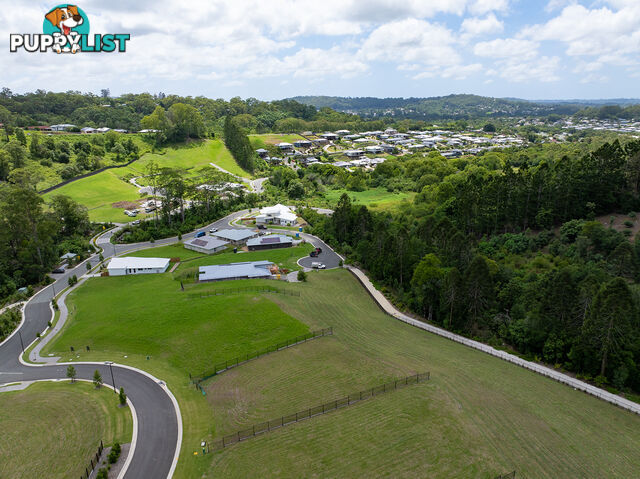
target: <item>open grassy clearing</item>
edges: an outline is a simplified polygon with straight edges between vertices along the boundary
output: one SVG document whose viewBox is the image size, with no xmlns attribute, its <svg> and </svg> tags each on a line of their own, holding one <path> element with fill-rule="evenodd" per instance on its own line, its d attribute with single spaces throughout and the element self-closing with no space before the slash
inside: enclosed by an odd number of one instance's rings
<svg viewBox="0 0 640 479">
<path fill-rule="evenodd" d="M 202 167 L 207 166 L 212 162 L 231 172 L 240 176 L 247 176 L 246 172 L 239 167 L 221 140 L 198 140 L 186 144 L 167 147 L 162 153 L 147 154 L 139 160 L 126 168 L 121 169 L 120 176 L 128 175 L 141 176 L 146 174 L 146 168 L 151 161 L 155 161 L 159 167 L 167 167 L 180 169 L 190 176 L 196 174 L 196 170 Z M 141 184 L 146 183 L 141 180 Z"/>
<path fill-rule="evenodd" d="M 260 464 L 260 477 L 490 477 L 516 469 L 519 477 L 631 477 L 640 469 L 640 418 L 597 399 L 510 364 L 396 321 L 380 311 L 357 281 L 345 270 L 311 273 L 308 283 L 289 286 L 302 292 L 300 297 L 269 295 L 284 311 L 304 321 L 312 329 L 334 326 L 334 336 L 259 359 L 208 381 L 207 398 L 211 405 L 218 435 L 231 433 L 243 427 L 333 399 L 414 372 L 431 371 L 432 381 L 378 397 L 369 401 L 247 441 L 215 454 L 215 460 L 206 477 L 247 477 L 255 474 L 255 464 Z"/>
<path fill-rule="evenodd" d="M 231 296 L 217 296 L 196 300 L 187 297 L 169 274 L 90 279 L 70 295 L 67 301 L 71 314 L 64 328 L 42 354 L 52 353 L 68 361 L 97 361 L 112 360 L 140 368 L 165 381 L 178 400 L 182 414 L 184 434 L 181 456 L 186 459 L 179 462 L 174 478 L 197 478 L 207 469 L 212 455 L 201 461 L 190 460 L 201 439 L 215 436 L 213 416 L 205 397 L 190 384 L 188 373 L 196 375 L 208 370 L 211 365 L 307 332 L 308 327 L 286 314 L 265 296 L 251 293 Z M 216 288 L 230 288 L 274 284 L 268 281 L 246 280 L 214 283 Z M 193 285 L 187 292 L 212 289 L 212 283 Z M 70 345 L 91 345 L 88 352 L 78 346 L 73 356 L 68 353 Z M 96 305 L 113 305 L 113 307 L 96 308 Z"/>
<path fill-rule="evenodd" d="M 181 242 L 169 245 L 143 249 L 131 252 L 124 255 L 126 257 L 149 257 L 172 258 L 180 258 L 182 261 L 203 256 L 205 254 L 195 251 L 186 249 Z"/>
<path fill-rule="evenodd" d="M 122 201 L 136 202 L 141 198 L 136 187 L 121 178 L 146 175 L 146 166 L 153 160 L 161 167 L 181 168 L 186 176 L 194 176 L 200 167 L 208 166 L 212 162 L 233 173 L 243 176 L 249 176 L 235 162 L 221 140 L 205 140 L 184 145 L 168 147 L 164 154 L 148 153 L 132 164 L 123 168 L 108 170 L 87 178 L 80 179 L 44 195 L 45 199 L 58 194 L 67 195 L 88 208 L 91 221 L 129 222 L 133 219 L 125 215 L 123 208 L 115 208 L 111 204 Z M 142 177 L 138 182 L 144 186 L 145 181 Z M 149 215 L 138 214 L 138 219 Z"/>
<path fill-rule="evenodd" d="M 389 192 L 383 188 L 375 188 L 359 192 L 349 191 L 344 189 L 326 190 L 325 197 L 332 206 L 335 206 L 342 194 L 347 193 L 354 204 L 367 206 L 375 210 L 384 210 L 397 207 L 402 201 L 406 200 L 410 201 L 415 197 L 416 193 L 412 192 Z"/>
<path fill-rule="evenodd" d="M 96 390 L 92 384 L 82 382 L 72 383 L 43 382 L 36 383 L 21 391 L 8 392 L 0 394 L 0 463 L 0 478 L 61 478 L 80 477 L 102 439 L 105 444 L 132 442 L 132 420 L 129 408 L 119 408 L 117 398 L 111 389 L 103 388 Z"/>
<path fill-rule="evenodd" d="M 249 135 L 249 139 L 254 149 L 264 148 L 266 144 L 275 145 L 284 142 L 288 143 L 292 143 L 295 141 L 304 139 L 301 135 L 297 134 L 256 134 L 252 135 Z"/>
<path fill-rule="evenodd" d="M 112 207 L 112 203 L 123 201 L 137 201 L 140 197 L 136 187 L 120 179 L 120 173 L 115 170 L 107 170 L 98 174 L 68 184 L 44 195 L 45 200 L 56 195 L 66 195 L 89 208 L 89 216 L 92 221 L 109 222 L 128 222 L 132 219 L 124 214 L 124 209 Z"/>
</svg>

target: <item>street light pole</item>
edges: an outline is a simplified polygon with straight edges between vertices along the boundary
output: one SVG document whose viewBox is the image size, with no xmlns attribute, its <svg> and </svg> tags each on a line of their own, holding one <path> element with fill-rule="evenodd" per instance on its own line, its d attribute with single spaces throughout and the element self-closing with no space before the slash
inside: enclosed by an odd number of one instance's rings
<svg viewBox="0 0 640 479">
<path fill-rule="evenodd" d="M 114 378 L 114 377 L 112 369 L 112 365 L 111 363 L 109 364 L 111 376 L 112 377 L 112 381 L 114 392 L 115 393 L 117 394 Z"/>
<path fill-rule="evenodd" d="M 22 350 L 23 355 L 25 351 L 23 341 L 20 330 L 18 330 L 18 332 L 21 344 Z"/>
</svg>

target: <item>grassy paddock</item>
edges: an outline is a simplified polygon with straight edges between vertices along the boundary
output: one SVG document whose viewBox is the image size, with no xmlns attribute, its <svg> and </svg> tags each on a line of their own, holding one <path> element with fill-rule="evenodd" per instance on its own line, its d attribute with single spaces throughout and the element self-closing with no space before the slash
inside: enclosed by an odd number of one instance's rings
<svg viewBox="0 0 640 479">
<path fill-rule="evenodd" d="M 416 193 L 412 192 L 389 192 L 383 188 L 374 188 L 359 192 L 354 192 L 343 189 L 329 190 L 325 193 L 325 197 L 331 205 L 335 205 L 343 193 L 347 193 L 354 204 L 367 206 L 375 210 L 387 210 L 397 207 L 403 200 L 411 200 L 415 197 Z"/>
<path fill-rule="evenodd" d="M 631 477 L 640 469 L 640 418 L 609 404 L 508 363 L 394 320 L 380 311 L 358 282 L 345 270 L 310 273 L 308 283 L 289 286 L 302 292 L 300 297 L 279 295 L 269 296 L 288 313 L 304 321 L 312 329 L 333 326 L 333 336 L 256 360 L 208 381 L 207 398 L 212 408 L 219 435 L 330 400 L 415 372 L 431 371 L 431 381 L 387 394 L 361 404 L 282 429 L 236 445 L 218 453 L 206 477 L 248 477 L 259 463 L 262 477 L 492 477 L 515 469 L 520 477 Z"/>
<path fill-rule="evenodd" d="M 0 394 L 0 463 L 0 478 L 61 478 L 80 477 L 102 439 L 106 445 L 115 442 L 130 443 L 132 436 L 132 419 L 129 408 L 119 408 L 117 398 L 109 388 L 95 389 L 93 385 L 82 382 L 71 384 L 67 382 L 61 383 L 46 382 L 33 384 L 24 390 Z"/>
<path fill-rule="evenodd" d="M 284 142 L 288 143 L 292 143 L 295 141 L 304 139 L 301 135 L 297 134 L 257 134 L 253 135 L 249 135 L 250 142 L 255 149 L 264 148 L 265 144 L 274 145 Z"/>
<path fill-rule="evenodd" d="M 209 466 L 212 456 L 194 458 L 193 454 L 202 439 L 215 437 L 215 425 L 205 397 L 190 384 L 188 373 L 198 375 L 208 370 L 214 364 L 308 332 L 308 327 L 283 312 L 279 307 L 262 295 L 254 293 L 211 297 L 195 300 L 187 296 L 169 274 L 120 277 L 91 278 L 71 294 L 67 301 L 71 315 L 60 334 L 45 349 L 43 356 L 52 353 L 62 357 L 66 361 L 96 361 L 113 360 L 143 369 L 164 380 L 178 400 L 182 414 L 184 434 L 181 456 L 175 476 L 181 478 L 200 477 Z M 240 287 L 273 284 L 266 280 L 225 281 L 224 287 Z M 211 289 L 210 283 L 191 286 L 188 293 Z M 77 345 L 73 358 L 68 352 L 71 345 Z M 84 345 L 90 345 L 90 351 L 84 351 Z M 113 307 L 96 307 L 96 305 L 113 305 Z"/>
</svg>

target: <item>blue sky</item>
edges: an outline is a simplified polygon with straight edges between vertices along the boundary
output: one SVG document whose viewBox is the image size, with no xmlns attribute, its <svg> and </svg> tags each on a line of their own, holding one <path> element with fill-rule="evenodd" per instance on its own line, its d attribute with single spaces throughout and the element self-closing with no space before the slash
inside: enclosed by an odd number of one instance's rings
<svg viewBox="0 0 640 479">
<path fill-rule="evenodd" d="M 640 0 L 360 0 L 193 0 L 188 3 L 164 0 L 115 1 L 86 0 L 78 4 L 90 17 L 92 33 L 132 33 L 127 53 L 99 54 L 9 53 L 9 33 L 40 33 L 44 14 L 57 3 L 17 0 L 14 8 L 0 10 L 1 35 L 6 43 L 0 54 L 0 84 L 20 93 L 40 88 L 57 91 L 75 90 L 96 92 L 107 87 L 114 94 L 149 91 L 227 98 L 235 96 L 274 99 L 298 95 L 425 97 L 460 93 L 539 99 L 640 97 Z"/>
</svg>

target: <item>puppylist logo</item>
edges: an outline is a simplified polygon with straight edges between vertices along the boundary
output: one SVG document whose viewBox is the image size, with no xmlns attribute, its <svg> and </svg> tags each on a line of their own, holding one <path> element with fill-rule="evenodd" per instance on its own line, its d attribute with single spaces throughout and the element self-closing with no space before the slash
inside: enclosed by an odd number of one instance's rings
<svg viewBox="0 0 640 479">
<path fill-rule="evenodd" d="M 30 52 L 43 52 L 70 53 L 74 54 L 80 52 L 126 52 L 126 45 L 130 38 L 130 34 L 121 33 L 117 34 L 99 34 L 89 35 L 90 29 L 89 19 L 84 11 L 76 5 L 63 4 L 55 7 L 44 15 L 43 28 L 43 34 L 10 34 L 10 51 L 14 53 L 21 49 Z"/>
</svg>

